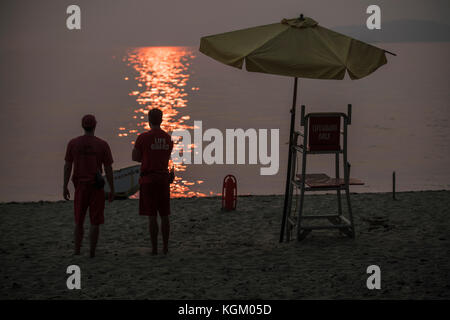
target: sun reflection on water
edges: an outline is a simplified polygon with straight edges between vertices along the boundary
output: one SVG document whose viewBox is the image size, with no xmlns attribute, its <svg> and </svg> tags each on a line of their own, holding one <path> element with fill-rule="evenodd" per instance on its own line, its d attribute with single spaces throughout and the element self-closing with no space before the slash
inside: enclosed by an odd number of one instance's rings
<svg viewBox="0 0 450 320">
<path fill-rule="evenodd" d="M 133 117 L 136 127 L 132 128 L 120 127 L 118 135 L 122 137 L 133 137 L 132 145 L 139 134 L 150 129 L 147 119 L 147 115 L 150 109 L 158 107 L 163 111 L 163 122 L 161 126 L 169 134 L 176 129 L 194 129 L 185 123 L 191 117 L 179 111 L 188 106 L 188 91 L 197 92 L 199 87 L 186 88 L 190 76 L 189 70 L 190 62 L 195 56 L 190 48 L 184 47 L 142 47 L 129 50 L 123 61 L 135 71 L 134 79 L 137 83 L 135 88 L 131 89 L 129 95 L 135 97 L 137 104 Z M 190 181 L 181 177 L 181 173 L 186 171 L 186 165 L 169 163 L 174 166 L 176 173 L 175 181 L 171 186 L 171 197 L 207 196 L 207 194 L 191 190 L 193 186 L 201 184 L 203 180 Z M 134 77 L 129 75 L 123 78 L 127 81 L 131 81 Z M 174 140 L 174 150 L 181 147 Z"/>
</svg>

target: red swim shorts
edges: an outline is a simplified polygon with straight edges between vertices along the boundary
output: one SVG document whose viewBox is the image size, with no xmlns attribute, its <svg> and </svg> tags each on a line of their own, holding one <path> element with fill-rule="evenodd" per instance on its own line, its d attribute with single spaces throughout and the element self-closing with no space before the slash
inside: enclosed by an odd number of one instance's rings
<svg viewBox="0 0 450 320">
<path fill-rule="evenodd" d="M 96 189 L 93 184 L 83 183 L 78 183 L 75 188 L 74 206 L 75 218 L 75 223 L 83 225 L 87 210 L 89 208 L 90 221 L 92 225 L 98 225 L 104 223 L 104 218 L 105 198 L 104 189 Z"/>
<path fill-rule="evenodd" d="M 150 216 L 156 216 L 158 211 L 160 216 L 166 216 L 170 215 L 170 186 L 168 178 L 168 175 L 162 174 L 151 174 L 140 179 L 140 183 L 139 206 L 139 215 Z"/>
</svg>

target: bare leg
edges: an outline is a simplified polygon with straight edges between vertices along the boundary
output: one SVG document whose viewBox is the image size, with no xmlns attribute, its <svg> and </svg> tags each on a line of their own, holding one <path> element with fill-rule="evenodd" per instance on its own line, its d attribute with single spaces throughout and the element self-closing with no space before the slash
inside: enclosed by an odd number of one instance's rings
<svg viewBox="0 0 450 320">
<path fill-rule="evenodd" d="M 95 253 L 99 235 L 99 225 L 91 225 L 90 232 L 90 256 L 91 258 L 95 257 Z"/>
<path fill-rule="evenodd" d="M 149 229 L 152 246 L 152 254 L 155 255 L 157 254 L 157 247 L 158 231 L 158 227 L 157 216 L 149 216 Z"/>
<path fill-rule="evenodd" d="M 80 255 L 80 251 L 83 237 L 84 232 L 82 224 L 77 224 L 75 225 L 74 236 L 74 242 L 75 246 L 74 253 L 76 255 Z"/>
<path fill-rule="evenodd" d="M 168 245 L 170 230 L 170 226 L 169 217 L 167 216 L 161 216 L 161 225 L 163 241 L 163 253 L 166 254 L 168 253 Z"/>
</svg>

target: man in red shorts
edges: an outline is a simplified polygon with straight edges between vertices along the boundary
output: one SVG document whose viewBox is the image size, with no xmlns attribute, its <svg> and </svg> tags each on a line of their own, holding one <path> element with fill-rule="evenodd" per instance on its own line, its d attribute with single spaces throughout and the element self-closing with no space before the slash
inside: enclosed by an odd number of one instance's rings
<svg viewBox="0 0 450 320">
<path fill-rule="evenodd" d="M 90 257 L 94 257 L 99 235 L 99 225 L 104 224 L 104 217 L 105 197 L 103 185 L 105 180 L 101 177 L 103 165 L 110 188 L 109 201 L 112 202 L 114 198 L 114 185 L 112 167 L 113 160 L 110 148 L 107 142 L 95 136 L 96 120 L 93 115 L 87 115 L 82 118 L 82 124 L 85 134 L 73 139 L 68 143 L 65 157 L 64 174 L 63 196 L 65 200 L 69 200 L 70 196 L 68 188 L 68 184 L 72 170 L 72 163 L 74 167 L 72 179 L 75 189 L 74 203 L 75 223 L 75 255 L 79 255 L 84 232 L 83 226 L 87 210 L 89 208 L 90 221 L 91 225 L 90 232 Z"/>
<path fill-rule="evenodd" d="M 170 228 L 169 220 L 170 210 L 170 186 L 169 175 L 168 168 L 168 164 L 173 147 L 171 136 L 161 129 L 160 125 L 162 121 L 162 111 L 154 107 L 148 114 L 151 130 L 139 135 L 136 141 L 132 154 L 132 161 L 141 162 L 140 194 L 139 207 L 139 215 L 149 216 L 149 228 L 153 255 L 157 255 L 158 224 L 157 219 L 157 211 L 161 218 L 161 227 L 163 242 L 163 253 L 168 254 L 168 244 Z"/>
</svg>

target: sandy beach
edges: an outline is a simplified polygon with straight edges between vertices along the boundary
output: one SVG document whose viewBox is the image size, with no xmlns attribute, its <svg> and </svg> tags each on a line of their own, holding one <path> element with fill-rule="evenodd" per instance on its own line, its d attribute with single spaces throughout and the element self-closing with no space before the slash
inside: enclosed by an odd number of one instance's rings
<svg viewBox="0 0 450 320">
<path fill-rule="evenodd" d="M 302 242 L 278 243 L 283 196 L 251 196 L 239 198 L 236 212 L 221 212 L 219 198 L 172 199 L 172 227 L 169 256 L 151 256 L 147 220 L 137 214 L 138 200 L 126 200 L 107 203 L 105 212 L 106 222 L 102 229 L 96 258 L 90 259 L 88 255 L 88 241 L 85 237 L 81 256 L 72 256 L 73 202 L 0 203 L 0 299 L 354 299 L 450 299 L 450 191 L 428 191 L 398 193 L 396 202 L 389 193 L 352 194 L 356 228 L 356 239 L 352 240 L 334 231 L 314 231 Z M 329 212 L 337 207 L 335 195 L 306 195 L 305 206 L 309 213 Z M 373 263 L 381 267 L 381 290 L 367 290 L 366 285 L 366 268 Z M 68 290 L 66 286 L 66 267 L 73 264 L 81 267 L 81 290 Z"/>
</svg>

